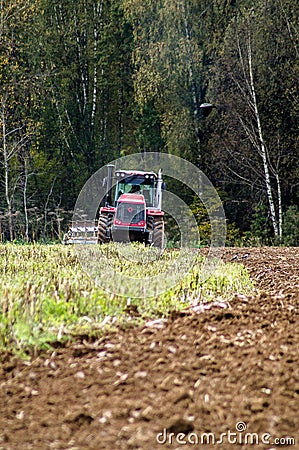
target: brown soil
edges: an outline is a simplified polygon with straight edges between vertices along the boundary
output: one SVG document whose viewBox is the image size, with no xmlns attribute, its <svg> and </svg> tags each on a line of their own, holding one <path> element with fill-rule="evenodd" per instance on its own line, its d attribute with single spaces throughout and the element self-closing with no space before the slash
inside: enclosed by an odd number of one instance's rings
<svg viewBox="0 0 299 450">
<path fill-rule="evenodd" d="M 7 450 L 48 449 L 63 450 L 138 449 L 142 450 L 224 448 L 256 449 L 299 448 L 299 352 L 298 302 L 299 298 L 299 260 L 297 248 L 258 248 L 254 249 L 226 249 L 224 260 L 228 261 L 238 252 L 236 263 L 242 262 L 248 268 L 258 288 L 254 296 L 248 297 L 237 295 L 228 303 L 216 303 L 191 310 L 165 321 L 160 320 L 135 329 L 113 333 L 93 342 L 81 341 L 26 362 L 11 358 L 0 366 L 1 397 L 0 402 L 0 448 Z M 202 433 L 214 433 L 215 445 L 204 445 L 208 437 Z M 237 431 L 235 425 L 243 421 L 247 427 L 246 431 Z M 287 438 L 295 438 L 293 445 L 286 446 Z M 237 435 L 224 436 L 220 443 L 220 434 L 229 432 Z M 248 259 L 242 258 L 248 252 Z"/>
</svg>

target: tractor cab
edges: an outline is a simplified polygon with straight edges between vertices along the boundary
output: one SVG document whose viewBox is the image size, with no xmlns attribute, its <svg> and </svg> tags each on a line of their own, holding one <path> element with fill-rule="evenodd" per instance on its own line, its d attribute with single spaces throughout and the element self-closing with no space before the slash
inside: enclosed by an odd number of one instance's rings
<svg viewBox="0 0 299 450">
<path fill-rule="evenodd" d="M 155 190 L 157 186 L 157 175 L 153 172 L 129 171 L 116 171 L 115 176 L 117 181 L 115 193 L 114 206 L 117 206 L 118 199 L 124 194 L 136 194 L 143 195 L 147 207 L 153 207 L 155 202 Z"/>
</svg>

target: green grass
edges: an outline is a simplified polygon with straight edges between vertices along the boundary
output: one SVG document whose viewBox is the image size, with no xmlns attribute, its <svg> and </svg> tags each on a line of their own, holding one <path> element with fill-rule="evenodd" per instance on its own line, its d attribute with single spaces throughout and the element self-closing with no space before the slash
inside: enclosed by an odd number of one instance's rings
<svg viewBox="0 0 299 450">
<path fill-rule="evenodd" d="M 0 272 L 1 276 L 0 297 L 0 349 L 24 352 L 29 349 L 48 348 L 52 342 L 72 338 L 81 334 L 92 335 L 104 332 L 108 327 L 124 326 L 131 323 L 140 323 L 147 318 L 167 317 L 171 312 L 181 310 L 196 302 L 219 299 L 223 300 L 228 299 L 236 293 L 250 292 L 252 285 L 248 273 L 241 265 L 221 263 L 213 274 L 204 281 L 200 281 L 200 267 L 203 259 L 198 257 L 192 269 L 178 284 L 163 292 L 159 275 L 164 273 L 170 275 L 176 273 L 174 269 L 179 251 L 164 252 L 161 256 L 155 249 L 149 250 L 140 244 L 132 248 L 114 244 L 109 246 L 89 246 L 88 255 L 99 259 L 99 254 L 105 252 L 115 272 L 129 277 L 115 281 L 113 290 L 105 291 L 90 278 L 80 264 L 73 247 L 60 245 L 50 245 L 34 244 L 30 245 L 2 244 L 0 248 Z M 151 293 L 157 292 L 157 295 L 134 298 L 134 287 L 145 277 L 151 280 Z M 138 262 L 133 260 L 138 253 Z"/>
</svg>

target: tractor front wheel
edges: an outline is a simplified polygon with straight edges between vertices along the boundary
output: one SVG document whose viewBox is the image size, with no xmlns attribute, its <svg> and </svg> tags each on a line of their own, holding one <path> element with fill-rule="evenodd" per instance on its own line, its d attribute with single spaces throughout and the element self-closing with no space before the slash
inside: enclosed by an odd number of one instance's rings
<svg viewBox="0 0 299 450">
<path fill-rule="evenodd" d="M 113 215 L 111 218 L 109 214 L 101 214 L 99 218 L 98 225 L 98 243 L 101 244 L 106 244 L 110 242 L 111 238 L 111 228 L 113 217 Z"/>
</svg>

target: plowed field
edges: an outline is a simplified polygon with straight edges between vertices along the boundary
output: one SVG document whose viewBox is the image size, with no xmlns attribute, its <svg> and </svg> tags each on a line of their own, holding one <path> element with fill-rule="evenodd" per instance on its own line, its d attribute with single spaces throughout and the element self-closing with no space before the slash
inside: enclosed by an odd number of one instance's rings
<svg viewBox="0 0 299 450">
<path fill-rule="evenodd" d="M 83 340 L 26 362 L 11 358 L 4 361 L 0 369 L 1 396 L 0 401 L 0 450 L 37 450 L 138 449 L 142 450 L 215 448 L 222 449 L 258 449 L 299 448 L 299 316 L 298 312 L 299 290 L 299 263 L 298 248 L 267 248 L 243 249 L 226 249 L 224 260 L 229 261 L 237 253 L 236 264 L 242 263 L 247 267 L 256 283 L 256 292 L 250 298 L 236 294 L 234 299 L 226 303 L 215 303 L 191 309 L 172 317 L 167 321 L 159 320 L 148 323 L 140 328 L 113 333 L 93 342 Z"/>
</svg>

